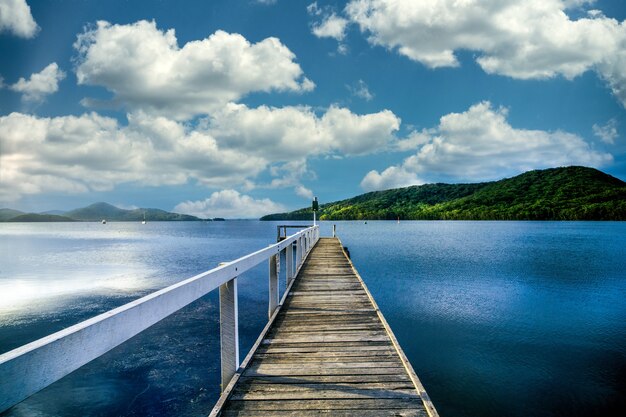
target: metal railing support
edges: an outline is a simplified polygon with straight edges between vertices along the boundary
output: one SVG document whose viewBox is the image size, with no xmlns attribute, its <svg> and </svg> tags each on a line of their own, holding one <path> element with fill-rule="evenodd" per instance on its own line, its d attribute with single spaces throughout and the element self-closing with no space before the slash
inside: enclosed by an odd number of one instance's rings
<svg viewBox="0 0 626 417">
<path fill-rule="evenodd" d="M 220 312 L 220 336 L 221 370 L 221 388 L 222 392 L 239 367 L 239 346 L 238 323 L 238 306 L 237 277 L 219 286 Z"/>
<path fill-rule="evenodd" d="M 301 260 L 301 251 L 302 251 L 300 243 L 300 239 L 298 239 L 295 241 L 296 249 L 296 253 L 295 260 L 296 264 L 295 266 L 296 270 L 298 270 L 300 266 Z"/>
<path fill-rule="evenodd" d="M 286 265 L 286 283 L 287 287 L 288 287 L 294 277 L 293 262 L 293 244 L 291 244 L 286 247 L 285 251 Z"/>
<path fill-rule="evenodd" d="M 280 253 L 270 256 L 269 261 L 269 296 L 268 317 L 270 318 L 278 306 L 279 302 L 279 283 L 278 279 L 279 271 Z"/>
</svg>

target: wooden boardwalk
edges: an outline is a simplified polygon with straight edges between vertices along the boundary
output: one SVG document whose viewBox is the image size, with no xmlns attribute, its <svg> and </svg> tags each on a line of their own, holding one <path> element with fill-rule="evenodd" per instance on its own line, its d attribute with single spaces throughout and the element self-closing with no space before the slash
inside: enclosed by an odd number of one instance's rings
<svg viewBox="0 0 626 417">
<path fill-rule="evenodd" d="M 283 305 L 270 322 L 215 406 L 211 416 L 302 416 L 321 415 L 344 416 L 413 416 L 436 417 L 437 413 L 372 297 L 336 238 L 321 238 L 311 252 L 287 294 Z"/>
</svg>

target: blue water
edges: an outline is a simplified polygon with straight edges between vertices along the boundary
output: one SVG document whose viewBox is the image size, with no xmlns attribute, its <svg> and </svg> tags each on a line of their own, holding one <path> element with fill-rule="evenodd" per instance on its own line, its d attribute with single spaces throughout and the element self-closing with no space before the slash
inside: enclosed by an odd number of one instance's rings
<svg viewBox="0 0 626 417">
<path fill-rule="evenodd" d="M 626 222 L 374 222 L 336 222 L 339 235 L 442 417 L 458 416 L 624 416 L 626 408 Z M 249 221 L 202 223 L 156 223 L 0 224 L 0 353 L 9 350 L 175 282 L 262 247 L 276 240 L 276 223 Z M 210 294 L 8 411 L 7 416 L 205 416 L 219 395 L 219 344 L 216 294 Z M 262 265 L 240 278 L 241 351 L 246 353 L 267 320 L 267 265 Z M 322 235 L 330 235 L 330 223 L 322 223 Z"/>
</svg>

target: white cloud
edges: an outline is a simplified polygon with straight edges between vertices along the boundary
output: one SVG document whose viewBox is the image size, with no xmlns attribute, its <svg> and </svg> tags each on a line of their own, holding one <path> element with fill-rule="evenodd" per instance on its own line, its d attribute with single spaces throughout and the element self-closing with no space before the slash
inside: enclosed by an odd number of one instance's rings
<svg viewBox="0 0 626 417">
<path fill-rule="evenodd" d="M 345 38 L 345 33 L 348 22 L 346 19 L 338 16 L 334 13 L 332 13 L 329 15 L 324 17 L 321 22 L 314 24 L 312 28 L 312 33 L 316 36 L 320 38 L 327 37 L 340 41 Z"/>
<path fill-rule="evenodd" d="M 302 185 L 299 185 L 295 187 L 295 191 L 297 195 L 301 197 L 306 199 L 311 200 L 313 199 L 314 195 L 313 191 L 307 188 Z"/>
<path fill-rule="evenodd" d="M 258 184 L 257 186 L 261 188 L 284 188 L 301 186 L 300 182 L 304 177 L 315 178 L 315 174 L 308 169 L 307 162 L 305 158 L 293 160 L 280 164 L 275 164 L 270 167 L 269 172 L 272 177 L 274 177 L 269 184 Z"/>
<path fill-rule="evenodd" d="M 273 5 L 277 3 L 277 0 L 256 0 L 256 3 L 264 5 Z"/>
<path fill-rule="evenodd" d="M 580 7 L 588 4 L 592 4 L 597 0 L 562 0 L 565 7 L 567 9 L 579 8 Z"/>
<path fill-rule="evenodd" d="M 610 119 L 606 124 L 602 125 L 594 124 L 592 128 L 593 133 L 604 142 L 610 144 L 614 143 L 615 139 L 619 137 L 619 134 L 617 130 L 617 123 L 615 119 Z"/>
<path fill-rule="evenodd" d="M 204 132 L 187 128 L 182 124 L 160 117 L 153 117 L 141 114 L 131 116 L 128 127 L 120 127 L 115 119 L 100 116 L 94 113 L 78 116 L 44 118 L 18 113 L 0 117 L 0 178 L 0 201 L 14 201 L 24 195 L 54 192 L 69 193 L 109 190 L 119 184 L 132 182 L 152 186 L 183 184 L 191 180 L 210 187 L 227 186 L 244 182 L 246 178 L 254 177 L 267 167 L 267 162 L 263 159 L 231 149 L 221 149 L 213 137 Z"/>
<path fill-rule="evenodd" d="M 307 8 L 306 8 L 308 13 L 313 16 L 320 16 L 322 13 L 322 11 L 320 7 L 318 6 L 317 1 L 315 1 L 307 6 Z"/>
<path fill-rule="evenodd" d="M 174 30 L 163 31 L 158 29 L 155 22 L 141 21 L 126 25 L 114 25 L 100 20 L 96 27 L 80 35 L 75 45 L 79 54 L 76 72 L 79 84 L 99 85 L 105 87 L 114 94 L 113 103 L 121 104 L 132 110 L 184 119 L 197 114 L 206 114 L 230 101 L 235 101 L 251 92 L 290 91 L 299 93 L 313 90 L 314 84 L 303 76 L 303 71 L 295 61 L 295 55 L 276 38 L 269 38 L 253 44 L 240 35 L 217 31 L 206 39 L 190 42 L 179 48 Z M 92 104 L 89 99 L 84 104 Z"/>
<path fill-rule="evenodd" d="M 315 178 L 306 165 L 309 157 L 327 154 L 349 155 L 375 152 L 387 147 L 399 126 L 400 120 L 389 111 L 363 115 L 352 114 L 348 109 L 331 107 L 319 117 L 309 108 L 288 107 L 277 109 L 268 107 L 250 108 L 243 105 L 230 104 L 206 120 L 188 124 L 138 111 L 127 115 L 128 126 L 120 126 L 116 120 L 93 113 L 83 115 L 47 118 L 15 113 L 0 117 L 0 178 L 0 201 L 14 201 L 25 195 L 55 192 L 64 193 L 78 193 L 93 190 L 109 190 L 122 183 L 134 183 L 151 186 L 184 184 L 191 181 L 212 188 L 293 188 L 298 195 L 307 194 L 300 180 Z M 253 181 L 262 172 L 271 168 L 273 180 L 268 184 L 255 185 Z"/>
<path fill-rule="evenodd" d="M 423 183 L 414 172 L 409 172 L 402 167 L 391 166 L 380 173 L 375 170 L 368 172 L 361 182 L 361 187 L 366 191 L 372 191 L 404 187 L 412 185 L 418 185 Z"/>
<path fill-rule="evenodd" d="M 355 84 L 351 86 L 347 86 L 352 95 L 363 99 L 366 101 L 371 101 L 375 96 L 370 92 L 368 87 L 366 83 L 362 80 L 358 80 Z"/>
<path fill-rule="evenodd" d="M 58 83 L 65 78 L 66 74 L 60 69 L 56 63 L 51 63 L 39 73 L 33 73 L 27 81 L 25 78 L 20 78 L 17 83 L 10 86 L 11 90 L 21 93 L 24 101 L 31 102 L 40 102 L 44 100 L 46 96 L 54 93 L 58 91 Z"/>
<path fill-rule="evenodd" d="M 285 163 L 272 165 L 269 170 L 271 176 L 274 177 L 269 184 L 255 184 L 255 188 L 288 188 L 292 187 L 296 195 L 308 199 L 313 198 L 313 191 L 303 186 L 301 182 L 303 178 L 314 179 L 316 178 L 316 174 L 308 169 L 307 162 L 305 158 L 297 160 L 291 160 Z"/>
<path fill-rule="evenodd" d="M 247 195 L 242 195 L 238 191 L 230 189 L 224 190 L 212 193 L 210 197 L 204 200 L 198 201 L 185 201 L 175 206 L 173 211 L 205 218 L 221 217 L 226 218 L 258 218 L 264 215 L 279 212 L 284 212 L 286 209 L 283 205 L 276 203 L 269 199 L 255 199 Z"/>
<path fill-rule="evenodd" d="M 283 161 L 336 152 L 346 155 L 356 155 L 370 153 L 385 149 L 390 142 L 394 140 L 394 133 L 399 129 L 400 119 L 388 110 L 370 114 L 358 115 L 345 108 L 331 106 L 319 117 L 309 107 L 290 107 L 276 108 L 264 106 L 249 108 L 244 105 L 231 103 L 218 112 L 213 113 L 209 120 L 209 131 L 223 146 L 243 149 L 272 161 Z"/>
<path fill-rule="evenodd" d="M 319 7 L 316 1 L 307 6 L 307 11 L 309 15 L 314 17 L 316 21 L 311 25 L 311 30 L 314 35 L 319 38 L 331 38 L 338 41 L 337 52 L 341 55 L 346 55 L 348 52 L 348 48 L 346 44 L 342 42 L 346 35 L 346 31 L 349 21 L 343 17 L 337 15 L 332 6 Z"/>
<path fill-rule="evenodd" d="M 528 0 L 522 2 L 515 0 L 460 1 L 453 0 L 352 0 L 345 8 L 347 16 L 369 35 L 369 43 L 397 50 L 401 54 L 432 68 L 459 66 L 456 51 L 467 50 L 478 52 L 477 61 L 486 73 L 503 75 L 520 79 L 543 79 L 560 75 L 571 79 L 589 70 L 596 70 L 607 82 L 622 104 L 626 106 L 626 25 L 599 13 L 591 13 L 586 17 L 573 21 L 565 12 L 566 8 L 580 7 L 590 2 L 579 0 Z"/>
<path fill-rule="evenodd" d="M 31 38 L 35 36 L 39 30 L 39 28 L 33 18 L 29 6 L 25 0 L 0 0 L 0 33 L 6 31 L 10 32 L 17 36 L 25 38 Z"/>
<path fill-rule="evenodd" d="M 401 165 L 388 168 L 381 173 L 372 170 L 363 180 L 362 187 L 368 190 L 384 188 L 394 185 L 421 182 L 426 179 L 439 179 L 443 178 L 454 181 L 473 181 L 492 180 L 521 173 L 527 170 L 570 165 L 582 165 L 600 167 L 613 161 L 612 155 L 595 150 L 579 136 L 561 131 L 550 132 L 539 130 L 516 129 L 507 122 L 507 110 L 502 108 L 493 109 L 489 102 L 482 102 L 470 107 L 466 112 L 449 114 L 442 117 L 438 126 L 434 129 L 424 130 L 416 143 L 418 147 L 415 154 L 405 159 Z"/>
</svg>

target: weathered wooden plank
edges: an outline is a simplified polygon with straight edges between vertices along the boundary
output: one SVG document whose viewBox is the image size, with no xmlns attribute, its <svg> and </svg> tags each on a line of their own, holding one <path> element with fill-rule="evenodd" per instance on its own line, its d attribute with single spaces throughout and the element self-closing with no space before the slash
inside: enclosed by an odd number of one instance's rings
<svg viewBox="0 0 626 417">
<path fill-rule="evenodd" d="M 307 401 L 289 400 L 276 401 L 268 400 L 236 401 L 232 401 L 229 408 L 233 410 L 247 410 L 266 411 L 289 410 L 351 410 L 355 411 L 368 410 L 382 410 L 405 409 L 409 408 L 421 410 L 423 406 L 420 399 L 366 399 L 356 400 L 335 399 L 331 400 L 311 400 Z"/>
<path fill-rule="evenodd" d="M 309 356 L 286 354 L 266 354 L 262 356 L 255 355 L 255 363 L 262 364 L 279 364 L 296 363 L 306 365 L 314 364 L 331 366 L 336 363 L 351 362 L 351 363 L 360 362 L 376 363 L 379 362 L 388 362 L 393 360 L 397 360 L 397 358 L 390 354 L 380 355 L 358 356 Z"/>
<path fill-rule="evenodd" d="M 311 314 L 320 314 L 329 315 L 334 314 L 342 316 L 345 315 L 357 315 L 374 312 L 374 310 L 370 308 L 359 309 L 355 310 L 349 310 L 338 308 L 330 309 L 323 309 L 311 307 L 311 308 L 296 307 L 286 310 L 283 314 L 286 316 L 292 315 Z"/>
<path fill-rule="evenodd" d="M 404 389 L 392 389 L 390 390 L 382 389 L 313 389 L 291 390 L 283 389 L 275 391 L 269 390 L 236 390 L 230 397 L 233 401 L 240 400 L 306 400 L 329 399 L 369 399 L 373 398 L 388 399 L 420 399 L 414 387 L 410 386 Z M 293 385 L 284 385 L 281 387 L 301 387 Z"/>
<path fill-rule="evenodd" d="M 325 384 L 300 382 L 299 384 L 274 382 L 270 384 L 266 383 L 257 383 L 255 378 L 247 378 L 239 383 L 237 387 L 238 392 L 242 393 L 279 392 L 300 393 L 314 393 L 323 390 L 341 392 L 339 393 L 356 391 L 360 392 L 367 391 L 384 391 L 383 395 L 374 398 L 385 398 L 386 392 L 407 392 L 413 394 L 412 399 L 416 394 L 415 390 L 410 391 L 413 387 L 410 381 L 366 382 L 348 382 L 326 383 Z"/>
<path fill-rule="evenodd" d="M 368 322 L 359 323 L 355 321 L 335 321 L 327 325 L 321 324 L 319 321 L 311 320 L 302 324 L 289 321 L 282 323 L 280 329 L 272 329 L 273 332 L 278 332 L 283 331 L 288 332 L 295 331 L 293 332 L 304 331 L 314 332 L 321 331 L 339 331 L 343 332 L 364 331 L 375 331 L 384 330 L 384 328 L 378 323 L 366 321 Z"/>
<path fill-rule="evenodd" d="M 401 374 L 405 373 L 405 367 L 388 367 L 366 368 L 357 367 L 352 368 L 306 367 L 288 368 L 267 367 L 261 370 L 257 369 L 249 368 L 244 371 L 244 375 L 249 377 L 256 376 L 267 376 L 271 375 L 282 376 L 302 376 L 325 375 L 374 375 L 397 374 Z"/>
<path fill-rule="evenodd" d="M 314 384 L 359 383 L 403 382 L 411 381 L 407 374 L 371 374 L 369 375 L 321 375 L 295 376 L 265 376 L 249 377 L 243 376 L 239 379 L 241 383 L 252 382 L 259 384 L 263 383 L 270 384 Z"/>
<path fill-rule="evenodd" d="M 357 411 L 359 417 L 428 417 L 427 413 L 423 410 L 409 409 L 394 409 L 380 410 L 299 410 L 295 411 L 281 410 L 268 411 L 264 410 L 259 411 L 255 410 L 226 410 L 221 414 L 226 417 L 232 417 L 236 416 L 241 417 L 313 417 L 322 416 L 345 417 L 355 416 L 355 411 Z"/>
<path fill-rule="evenodd" d="M 332 364 L 299 362 L 300 363 L 268 363 L 255 361 L 247 368 L 262 373 L 267 373 L 273 371 L 279 372 L 282 370 L 293 370 L 305 372 L 310 370 L 313 371 L 320 370 L 320 372 L 327 372 L 331 373 L 343 369 L 358 369 L 364 371 L 370 368 L 376 369 L 387 368 L 394 368 L 401 367 L 402 363 L 398 360 L 393 361 L 382 361 L 378 362 L 362 361 L 363 362 L 353 361 L 333 362 Z"/>
<path fill-rule="evenodd" d="M 300 343 L 291 343 L 289 344 L 283 343 L 260 345 L 258 349 L 266 348 L 266 352 L 353 352 L 355 351 L 368 353 L 370 352 L 388 348 L 388 344 L 384 342 L 351 342 L 347 343 L 337 342 L 326 342 L 320 345 L 319 347 L 317 343 L 309 343 L 304 342 Z"/>
<path fill-rule="evenodd" d="M 364 343 L 373 342 L 389 342 L 389 337 L 383 332 L 376 329 L 368 330 L 364 329 L 348 330 L 334 330 L 330 329 L 327 331 L 307 332 L 297 331 L 281 330 L 269 332 L 266 336 L 267 338 L 263 340 L 263 345 L 287 343 L 323 343 L 360 342 Z"/>
</svg>

